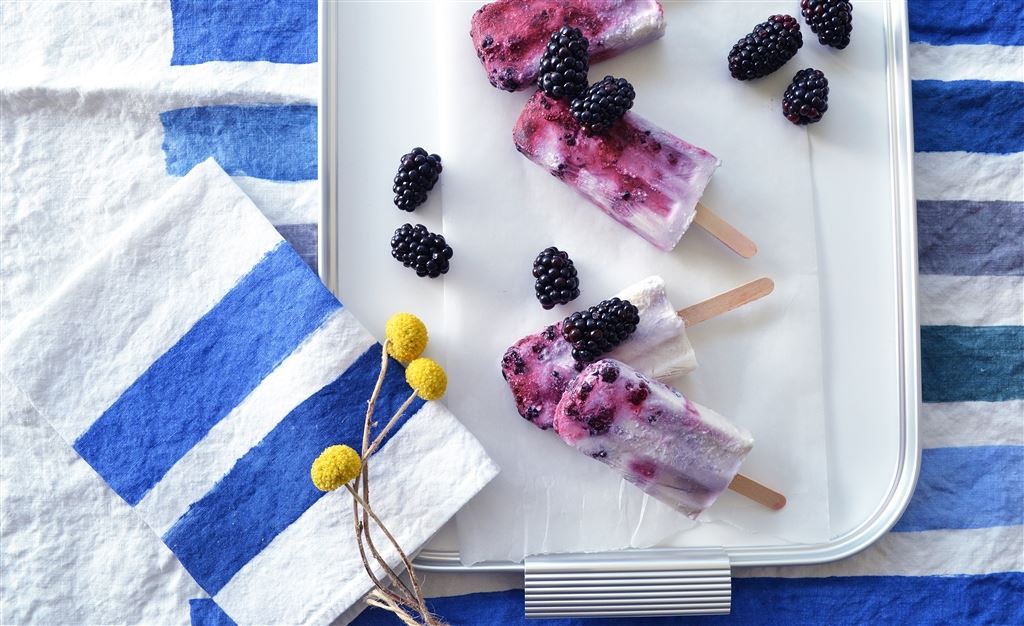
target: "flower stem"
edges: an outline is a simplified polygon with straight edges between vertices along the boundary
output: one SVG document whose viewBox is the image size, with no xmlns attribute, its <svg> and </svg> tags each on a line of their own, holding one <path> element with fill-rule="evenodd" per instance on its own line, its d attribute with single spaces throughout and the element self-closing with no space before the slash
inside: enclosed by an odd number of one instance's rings
<svg viewBox="0 0 1024 626">
<path fill-rule="evenodd" d="M 364 507 L 362 523 L 360 525 L 358 501 L 353 499 L 353 522 L 356 533 L 357 545 L 366 570 L 375 586 L 384 593 L 389 595 L 394 601 L 411 605 L 415 603 L 412 591 L 380 555 L 373 544 L 369 529 L 369 521 Z M 380 372 L 367 406 L 364 421 L 362 447 L 363 466 L 360 473 L 365 497 L 368 503 L 369 495 L 367 456 L 366 452 L 368 445 L 372 419 L 376 403 L 385 378 L 389 361 L 387 349 L 389 341 L 385 341 L 382 347 Z M 404 597 L 393 593 L 373 574 L 366 557 L 366 547 L 363 540 L 364 533 L 372 554 L 392 583 L 404 593 Z"/>
<path fill-rule="evenodd" d="M 364 567 L 375 586 L 384 592 L 392 595 L 403 603 L 412 605 L 416 604 L 413 592 L 401 579 L 397 573 L 382 557 L 370 541 L 371 554 L 395 587 L 399 588 L 400 592 L 405 595 L 400 596 L 389 591 L 386 585 L 375 575 L 370 567 L 366 557 L 366 547 L 364 543 L 364 531 L 368 540 L 369 538 L 368 521 L 365 521 L 365 508 L 364 512 L 364 521 L 360 523 L 358 510 L 359 504 L 354 498 L 353 503 L 353 521 L 356 534 L 357 544 Z"/>
<path fill-rule="evenodd" d="M 368 456 L 373 454 L 382 443 L 384 438 L 387 434 L 394 426 L 415 399 L 417 395 L 414 390 L 412 393 L 405 401 L 380 432 L 364 453 L 364 459 Z"/>
<path fill-rule="evenodd" d="M 412 585 L 417 604 L 424 615 L 429 615 L 429 611 L 426 607 L 424 597 L 415 575 L 412 564 L 408 556 L 402 549 L 399 543 L 376 514 L 350 484 L 344 485 L 352 495 L 355 500 L 363 507 L 364 513 L 368 514 L 395 549 L 402 561 L 409 575 L 410 581 Z"/>
<path fill-rule="evenodd" d="M 381 352 L 381 367 L 379 375 L 367 406 L 367 410 L 365 415 L 361 454 L 364 460 L 367 458 L 367 450 L 371 428 L 371 422 L 375 409 L 375 405 L 380 393 L 386 374 L 389 362 L 387 349 L 391 340 L 385 340 Z"/>
<path fill-rule="evenodd" d="M 385 341 L 382 347 L 380 372 L 367 406 L 365 417 L 361 449 L 363 465 L 354 487 L 350 484 L 345 485 L 353 499 L 353 520 L 358 547 L 364 568 L 378 591 L 383 603 L 405 623 L 415 623 L 404 607 L 415 607 L 428 626 L 440 624 L 430 613 L 410 560 L 397 541 L 369 505 L 370 498 L 368 461 L 370 456 L 379 448 L 384 439 L 415 399 L 415 391 L 410 395 L 370 444 L 374 412 L 386 375 L 389 360 L 387 350 L 390 341 Z M 407 570 L 412 590 L 382 556 L 374 543 L 369 523 L 371 517 L 397 552 Z M 366 555 L 367 548 L 400 593 L 391 592 L 373 572 Z M 358 509 L 362 506 L 362 517 L 361 524 Z M 360 485 L 364 496 L 358 495 Z"/>
<path fill-rule="evenodd" d="M 389 590 L 387 586 L 376 576 L 368 561 L 365 548 L 362 541 L 362 532 L 358 516 L 356 505 L 354 503 L 353 510 L 354 525 L 356 532 L 357 544 L 363 566 L 365 571 L 378 592 L 387 596 L 397 603 L 411 605 L 416 603 L 411 600 L 412 593 L 397 577 L 388 566 L 384 569 L 393 580 L 398 580 L 403 587 L 406 594 L 405 596 L 400 596 Z"/>
</svg>

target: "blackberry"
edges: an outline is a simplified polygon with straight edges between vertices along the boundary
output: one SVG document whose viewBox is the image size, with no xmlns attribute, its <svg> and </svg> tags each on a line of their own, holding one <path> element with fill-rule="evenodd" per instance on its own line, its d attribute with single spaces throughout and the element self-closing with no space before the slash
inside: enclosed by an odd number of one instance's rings
<svg viewBox="0 0 1024 626">
<path fill-rule="evenodd" d="M 573 262 L 565 251 L 561 251 L 556 247 L 548 247 L 537 256 L 533 265 L 533 275 L 536 279 L 535 286 L 536 297 L 540 302 L 544 309 L 551 309 L 557 304 L 566 304 L 579 296 L 577 272 Z"/>
<path fill-rule="evenodd" d="M 592 134 L 603 134 L 632 107 L 635 96 L 635 92 L 631 84 L 625 79 L 606 76 L 603 80 L 590 86 L 585 95 L 572 101 L 571 106 L 571 111 L 575 120 Z"/>
<path fill-rule="evenodd" d="M 850 42 L 850 35 L 852 31 L 852 4 L 847 0 L 801 0 L 801 13 L 813 33 L 817 34 L 819 43 L 839 49 L 844 49 Z"/>
<path fill-rule="evenodd" d="M 578 370 L 584 364 L 593 361 L 619 344 L 635 331 L 640 319 L 637 308 L 628 301 L 613 297 L 583 311 L 574 313 L 562 321 L 562 336 L 572 345 L 572 356 L 576 360 Z"/>
<path fill-rule="evenodd" d="M 541 59 L 538 82 L 542 91 L 551 98 L 558 100 L 564 98 L 570 100 L 582 94 L 587 88 L 587 74 L 589 67 L 588 53 L 589 43 L 580 30 L 569 26 L 563 26 L 558 31 L 554 32 Z"/>
<path fill-rule="evenodd" d="M 763 77 L 777 70 L 793 57 L 802 46 L 802 37 L 797 20 L 789 15 L 772 15 L 766 21 L 754 27 L 753 31 L 742 38 L 734 45 L 728 56 L 729 73 L 738 80 L 748 80 Z"/>
<path fill-rule="evenodd" d="M 422 147 L 416 147 L 409 153 L 402 156 L 399 169 L 394 179 L 393 191 L 395 195 L 394 203 L 399 209 L 410 212 L 427 200 L 427 193 L 434 187 L 442 170 L 441 159 L 437 154 L 428 154 Z"/>
<path fill-rule="evenodd" d="M 435 278 L 449 271 L 449 261 L 453 255 L 453 250 L 446 242 L 442 235 L 431 233 L 422 225 L 413 226 L 407 223 L 396 230 L 391 240 L 392 256 L 406 267 L 414 268 L 418 276 Z"/>
<path fill-rule="evenodd" d="M 829 89 L 827 79 L 822 71 L 811 68 L 798 71 L 783 95 L 783 115 L 792 123 L 798 125 L 803 125 L 819 121 L 828 108 L 827 104 Z"/>
</svg>

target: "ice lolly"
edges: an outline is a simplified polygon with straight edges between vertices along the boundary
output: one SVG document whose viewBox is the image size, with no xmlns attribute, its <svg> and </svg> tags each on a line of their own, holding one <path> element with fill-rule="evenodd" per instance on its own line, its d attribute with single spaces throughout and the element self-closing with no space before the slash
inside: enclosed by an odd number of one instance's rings
<svg viewBox="0 0 1024 626">
<path fill-rule="evenodd" d="M 568 387 L 555 412 L 554 427 L 559 436 L 572 447 L 616 469 L 628 480 L 649 494 L 694 518 L 713 503 L 731 484 L 754 443 L 751 434 L 714 412 L 691 401 L 675 390 L 642 374 L 624 363 L 611 359 L 604 359 L 588 365 Z"/>
<path fill-rule="evenodd" d="M 526 89 L 536 82 L 541 57 L 552 33 L 565 24 L 580 29 L 589 42 L 591 63 L 610 58 L 627 50 L 661 37 L 666 29 L 662 5 L 655 0 L 497 0 L 480 8 L 472 17 L 470 34 L 477 53 L 492 85 L 507 91 Z"/>
<path fill-rule="evenodd" d="M 539 90 L 528 102 L 518 118 L 513 134 L 515 145 L 521 153 L 584 196 L 608 215 L 660 249 L 667 251 L 673 249 L 697 215 L 698 203 L 720 161 L 707 151 L 688 143 L 629 111 L 604 135 L 588 136 L 572 116 L 566 103 L 549 99 Z"/>
<path fill-rule="evenodd" d="M 654 377 L 665 378 L 685 374 L 698 367 L 695 354 L 686 334 L 686 324 L 667 297 L 663 278 L 652 276 L 626 288 L 616 296 L 629 301 L 639 310 L 640 322 L 633 334 L 608 354 L 627 362 Z M 552 426 L 555 408 L 567 386 L 578 374 L 569 344 L 562 336 L 560 322 L 519 340 L 507 350 L 502 360 L 502 372 L 512 391 L 519 414 L 544 430 Z"/>
</svg>

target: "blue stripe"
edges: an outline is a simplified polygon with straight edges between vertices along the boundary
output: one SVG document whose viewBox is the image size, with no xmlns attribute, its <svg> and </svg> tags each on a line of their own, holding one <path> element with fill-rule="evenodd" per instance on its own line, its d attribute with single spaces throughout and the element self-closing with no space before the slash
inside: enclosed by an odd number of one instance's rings
<svg viewBox="0 0 1024 626">
<path fill-rule="evenodd" d="M 942 45 L 971 44 L 1024 45 L 1024 3 L 1019 0 L 909 0 L 908 13 L 911 41 Z"/>
<path fill-rule="evenodd" d="M 989 326 L 977 327 L 955 326 L 921 326 L 922 393 L 924 402 L 989 401 L 1024 399 L 1024 326 Z"/>
<path fill-rule="evenodd" d="M 189 599 L 190 617 L 190 622 L 191 626 L 238 626 L 211 598 Z"/>
<path fill-rule="evenodd" d="M 188 65 L 214 61 L 264 61 L 301 64 L 312 63 L 317 60 L 317 0 L 171 0 L 174 48 L 171 61 L 171 65 Z"/>
<path fill-rule="evenodd" d="M 135 505 L 165 473 L 263 380 L 288 355 L 340 305 L 291 248 L 282 243 L 269 253 L 171 348 L 155 361 L 77 440 L 74 447 L 122 498 Z M 185 294 L 172 294 L 168 297 L 189 297 Z"/>
<path fill-rule="evenodd" d="M 973 576 L 926 577 L 871 576 L 819 578 L 734 578 L 732 613 L 727 616 L 591 619 L 551 619 L 525 620 L 523 613 L 524 596 L 521 590 L 428 599 L 428 607 L 452 626 L 614 626 L 751 625 L 784 624 L 791 626 L 894 624 L 1024 624 L 1024 574 L 1016 572 Z M 382 609 L 369 608 L 352 622 L 350 626 L 393 626 L 399 624 L 395 616 Z"/>
<path fill-rule="evenodd" d="M 913 497 L 904 515 L 896 525 L 893 531 L 921 531 L 928 530 L 981 528 L 1024 524 L 1024 446 L 980 446 L 974 447 L 923 449 L 920 477 Z"/>
<path fill-rule="evenodd" d="M 311 224 L 290 224 L 274 226 L 279 233 L 296 251 L 315 273 L 318 268 L 318 226 L 315 222 Z"/>
<path fill-rule="evenodd" d="M 361 439 L 366 403 L 379 373 L 381 347 L 375 344 L 340 377 L 306 400 L 286 417 L 256 446 L 246 453 L 220 482 L 190 508 L 164 536 L 165 542 L 204 590 L 213 596 L 247 563 L 318 500 L 323 494 L 312 485 L 309 472 L 311 463 L 326 446 L 345 443 L 358 449 Z M 376 405 L 376 413 L 383 424 L 410 394 L 401 366 L 393 361 Z M 407 412 L 403 422 L 423 405 L 418 398 Z"/>
<path fill-rule="evenodd" d="M 256 105 L 252 106 L 217 106 L 186 108 L 161 112 L 160 117 L 165 133 L 163 144 L 168 174 L 183 177 L 196 165 L 211 157 L 229 174 L 284 181 L 315 180 L 317 176 L 317 107 L 305 105 Z"/>
<path fill-rule="evenodd" d="M 959 151 L 990 153 L 1012 153 L 1024 151 L 1024 87 L 1024 83 L 968 80 L 954 81 L 919 80 L 912 82 L 915 146 L 918 152 Z"/>
<path fill-rule="evenodd" d="M 956 201 L 917 201 L 920 273 L 951 275 L 1024 275 L 1024 202 L 983 202 L 960 200 Z"/>
</svg>

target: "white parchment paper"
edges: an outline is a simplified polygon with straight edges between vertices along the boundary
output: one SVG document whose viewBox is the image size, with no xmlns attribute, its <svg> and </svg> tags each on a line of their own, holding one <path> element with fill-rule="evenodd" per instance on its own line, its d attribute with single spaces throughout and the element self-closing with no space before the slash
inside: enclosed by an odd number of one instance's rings
<svg viewBox="0 0 1024 626">
<path fill-rule="evenodd" d="M 464 562 L 518 559 L 532 553 L 601 550 L 652 545 L 671 535 L 682 545 L 698 525 L 720 524 L 743 543 L 818 542 L 829 537 L 818 275 L 808 130 L 790 125 L 781 115 L 781 94 L 800 65 L 799 57 L 774 75 L 751 84 L 729 78 L 725 58 L 733 42 L 770 14 L 794 10 L 790 3 L 665 2 L 668 29 L 664 39 L 590 68 L 591 81 L 609 74 L 628 78 L 638 91 L 634 111 L 723 159 L 703 201 L 759 243 L 759 255 L 743 261 L 697 227 L 690 229 L 674 252 L 662 253 L 616 223 L 556 179 L 517 153 L 511 139 L 513 125 L 530 92 L 506 93 L 489 86 L 467 34 L 476 3 L 454 3 L 437 6 L 442 152 L 445 162 L 442 202 L 445 235 L 457 251 L 444 290 L 449 379 L 448 405 L 482 442 L 503 472 L 458 515 L 459 546 Z M 772 512 L 735 494 L 727 493 L 695 523 L 625 482 L 612 469 L 581 455 L 519 417 L 498 365 L 505 348 L 517 339 L 610 296 L 628 284 L 654 273 L 664 276 L 676 307 L 687 306 L 760 276 L 773 277 L 777 289 L 770 297 L 690 330 L 701 368 L 676 384 L 694 400 L 717 410 L 752 432 L 757 443 L 741 471 L 786 493 L 790 502 L 782 512 Z M 551 244 L 568 251 L 578 267 L 583 295 L 571 305 L 545 312 L 534 299 L 531 266 L 535 254 Z"/>
</svg>

